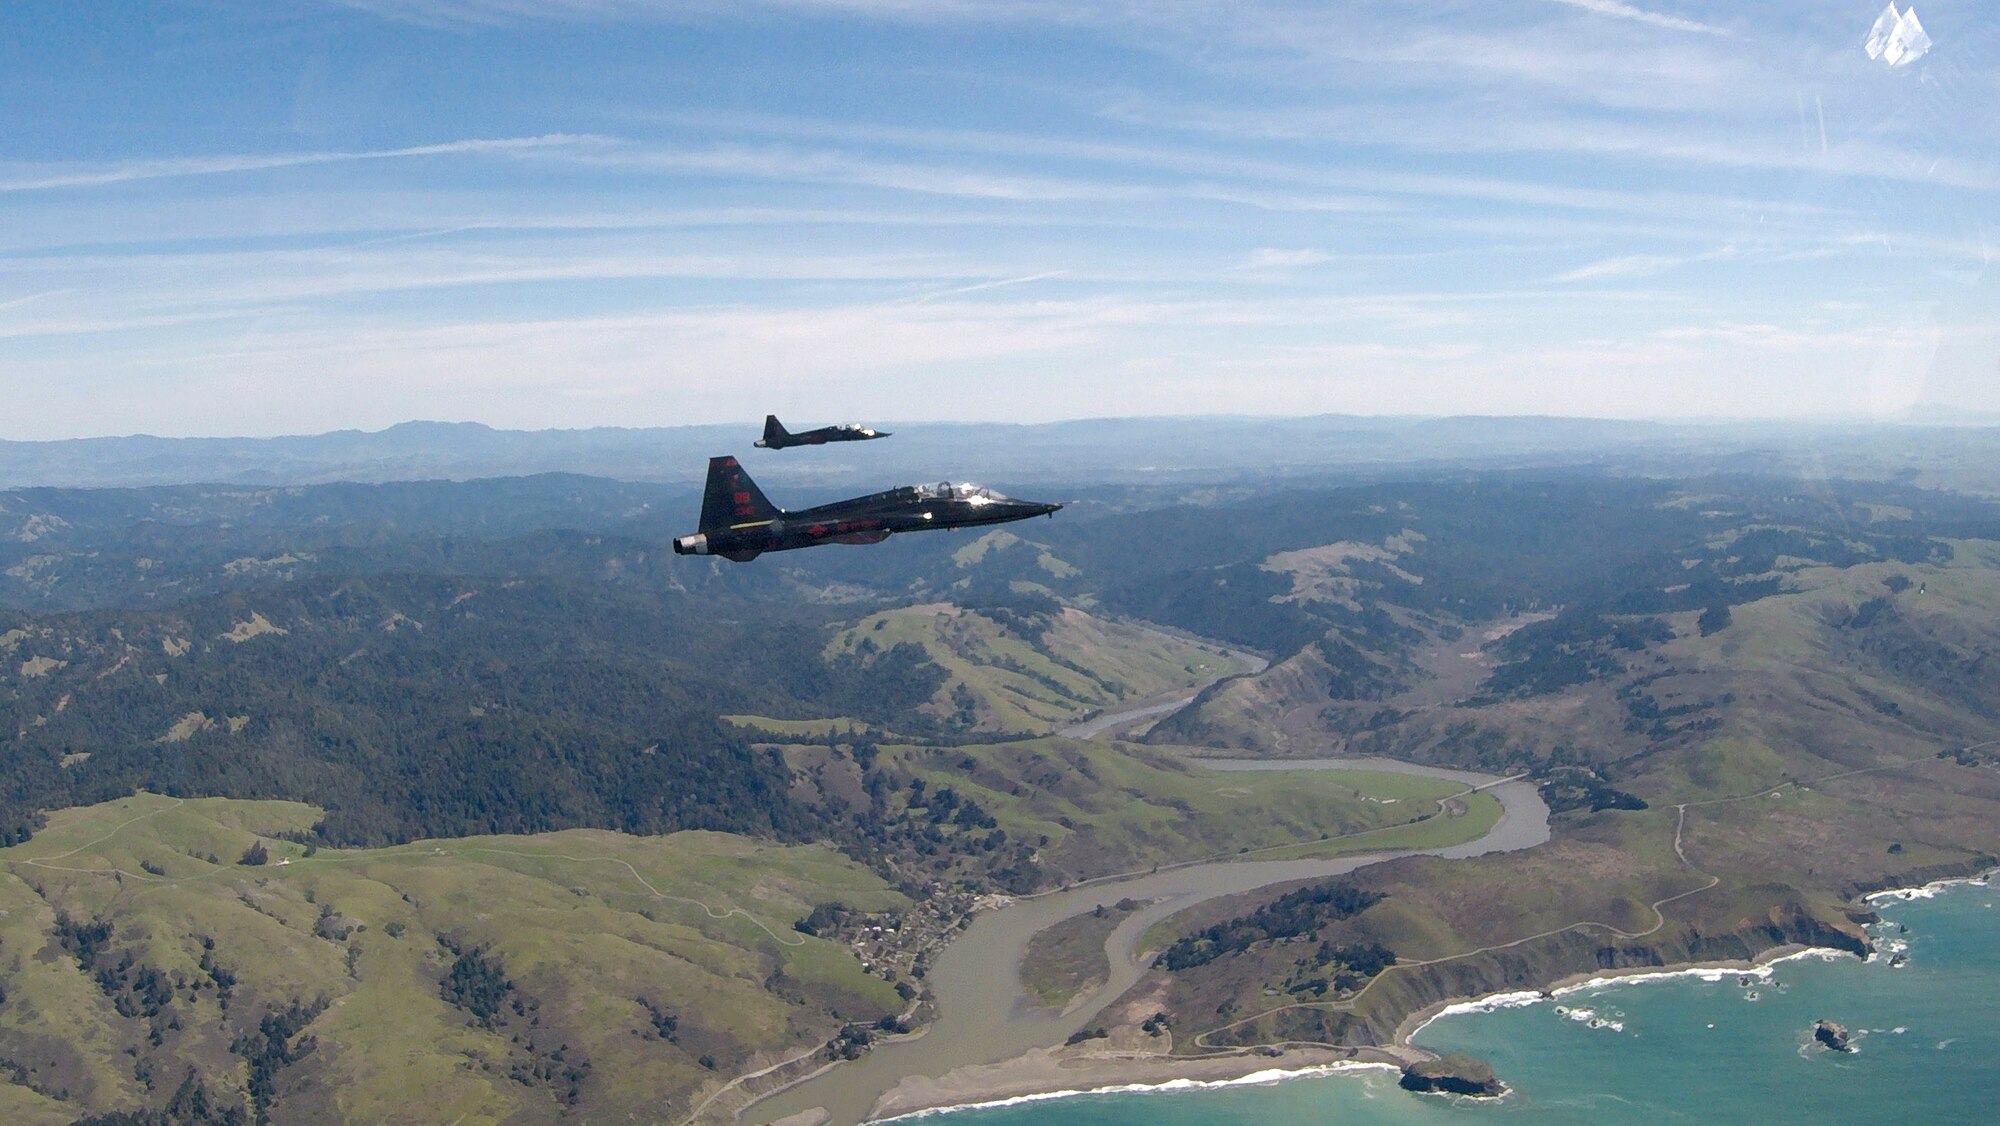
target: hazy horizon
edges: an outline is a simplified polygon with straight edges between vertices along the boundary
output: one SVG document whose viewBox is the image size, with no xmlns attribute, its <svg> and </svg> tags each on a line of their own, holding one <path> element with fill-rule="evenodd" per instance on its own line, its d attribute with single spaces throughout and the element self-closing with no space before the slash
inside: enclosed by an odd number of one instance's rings
<svg viewBox="0 0 2000 1126">
<path fill-rule="evenodd" d="M 1838 414 L 1784 416 L 1611 416 L 1533 412 L 1468 414 L 1324 412 L 1305 414 L 1262 414 L 1227 411 L 1083 416 L 1032 420 L 960 418 L 903 419 L 887 418 L 862 420 L 872 425 L 923 427 L 1017 426 L 1026 428 L 1114 422 L 1181 422 L 1224 421 L 1248 423 L 1277 423 L 1345 419 L 1367 422 L 1512 421 L 1591 422 L 1686 427 L 1772 425 L 1790 427 L 1923 426 L 1970 427 L 2000 426 L 2000 411 L 1984 411 L 1927 403 L 1886 415 Z M 176 441 L 258 441 L 322 437 L 339 434 L 380 435 L 408 427 L 472 427 L 498 433 L 579 433 L 597 430 L 654 430 L 740 428 L 749 434 L 761 428 L 762 416 L 741 418 L 640 424 L 602 423 L 571 426 L 499 426 L 474 419 L 409 418 L 375 427 L 343 426 L 325 430 L 259 433 L 170 433 L 146 431 L 81 434 L 25 439 L 0 437 L 0 443 L 37 444 L 145 439 Z M 811 418 L 801 415 L 793 426 L 821 425 L 855 419 Z"/>
</svg>

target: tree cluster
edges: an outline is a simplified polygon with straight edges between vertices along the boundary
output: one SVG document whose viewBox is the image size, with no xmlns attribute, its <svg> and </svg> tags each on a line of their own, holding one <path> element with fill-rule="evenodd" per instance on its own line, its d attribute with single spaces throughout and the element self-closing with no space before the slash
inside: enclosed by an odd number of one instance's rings
<svg viewBox="0 0 2000 1126">
<path fill-rule="evenodd" d="M 1325 925 L 1357 915 L 1384 898 L 1381 894 L 1344 881 L 1330 881 L 1287 893 L 1247 914 L 1221 922 L 1177 940 L 1162 953 L 1158 964 L 1172 972 L 1202 966 L 1224 955 L 1241 952 L 1259 943 L 1314 934 Z"/>
</svg>

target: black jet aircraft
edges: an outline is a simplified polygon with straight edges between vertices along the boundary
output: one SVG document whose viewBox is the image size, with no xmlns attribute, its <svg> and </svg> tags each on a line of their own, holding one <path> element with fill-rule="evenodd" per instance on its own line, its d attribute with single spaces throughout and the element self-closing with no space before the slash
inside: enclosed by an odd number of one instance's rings
<svg viewBox="0 0 2000 1126">
<path fill-rule="evenodd" d="M 907 486 L 790 513 L 773 506 L 732 456 L 711 458 L 699 533 L 674 539 L 674 553 L 686 555 L 715 555 L 745 563 L 763 552 L 796 549 L 827 543 L 874 544 L 897 532 L 990 525 L 1054 513 L 1063 505 L 1012 500 L 976 485 L 943 483 L 933 486 Z"/>
<path fill-rule="evenodd" d="M 781 449 L 795 446 L 820 445 L 832 442 L 859 441 L 891 436 L 887 433 L 856 424 L 843 424 L 825 427 L 794 434 L 786 430 L 775 415 L 767 415 L 763 437 L 754 443 L 758 448 Z"/>
</svg>

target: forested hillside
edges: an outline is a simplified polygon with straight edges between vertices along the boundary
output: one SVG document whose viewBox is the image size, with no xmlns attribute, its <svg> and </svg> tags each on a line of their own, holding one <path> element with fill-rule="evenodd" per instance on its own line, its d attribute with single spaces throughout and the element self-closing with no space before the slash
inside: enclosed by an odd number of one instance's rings
<svg viewBox="0 0 2000 1126">
<path fill-rule="evenodd" d="M 1229 681 L 1155 731 L 1155 739 L 1267 747 L 1324 747 L 1331 732 L 1371 749 L 1498 767 L 1608 757 L 1520 727 L 1486 735 L 1476 712 L 1444 724 L 1439 706 L 1537 698 L 1635 675 L 1673 637 L 1721 631 L 1735 610 L 1800 586 L 1812 568 L 1947 567 L 1966 542 L 2000 538 L 2000 516 L 1988 502 L 1902 486 L 1854 483 L 1811 488 L 1748 477 L 1661 481 L 1572 473 L 1514 474 L 1219 494 L 1199 504 L 1175 488 L 1086 499 L 1057 521 L 786 554 L 746 565 L 673 557 L 662 541 L 685 519 L 672 490 L 579 478 L 275 489 L 24 490 L 0 495 L 6 581 L 0 593 L 0 726 L 11 738 L 1 810 L 15 840 L 42 809 L 103 800 L 142 786 L 167 792 L 323 800 L 329 838 L 354 843 L 593 825 L 643 833 L 701 826 L 800 837 L 820 832 L 814 811 L 791 803 L 782 766 L 726 715 L 853 718 L 902 735 L 947 740 L 994 730 L 1043 731 L 1062 718 L 1172 681 L 1108 671 L 1150 643 L 1051 627 L 1071 608 L 1163 624 L 1265 652 L 1278 663 L 1258 679 Z M 1656 668 L 1622 692 L 1620 719 L 1640 741 L 1697 730 L 1724 689 L 1681 700 Z M 1877 661 L 1910 671 L 1938 664 L 1878 602 L 1848 629 Z M 867 617 L 879 609 L 931 604 L 971 611 L 963 625 L 935 633 L 943 618 Z M 1440 659 L 1464 650 L 1477 658 L 1440 680 Z M 1198 676 L 1197 661 L 1174 657 L 1172 676 Z M 992 670 L 967 680 L 965 660 Z"/>
<path fill-rule="evenodd" d="M 1815 622 L 1839 627 L 1834 636 L 1858 639 L 1901 628 L 1904 691 L 1947 692 L 1977 673 L 1983 649 L 1973 637 L 1947 643 L 1908 636 L 1911 622 L 1948 622 L 1939 594 L 1919 595 L 1944 576 L 1960 576 L 1973 599 L 1987 577 L 1984 546 L 2000 540 L 2000 515 L 1989 502 L 1895 486 L 1851 484 L 1812 490 L 1751 477 L 1672 482 L 1490 482 L 1444 494 L 1465 504 L 1411 505 L 1398 533 L 1263 557 L 1257 572 L 1292 585 L 1265 601 L 1326 619 L 1329 630 L 1258 677 L 1217 686 L 1201 702 L 1160 725 L 1154 737 L 1298 751 L 1342 747 L 1508 770 L 1608 762 L 1683 744 L 1720 727 L 1729 708 L 1747 703 L 1746 679 L 1768 675 L 1773 664 L 1724 639 L 1759 635 L 1731 624 L 1812 606 Z M 1215 567 L 1209 580 L 1219 601 L 1241 596 Z M 1602 719 L 1584 720 L 1574 702 L 1603 696 Z M 1939 717 L 1933 734 L 1956 738 L 1964 724 Z M 1862 704 L 1864 715 L 1884 723 L 1900 715 Z"/>
<path fill-rule="evenodd" d="M 1155 987 L 1181 1021 L 1229 1043 L 1296 1037 L 1378 1041 L 1410 1010 L 1440 996 L 1589 962 L 1749 953 L 1787 937 L 1842 942 L 1846 894 L 1911 872 L 1963 870 L 2000 851 L 1991 741 L 2000 737 L 2000 510 L 1984 499 L 1895 484 L 1535 471 L 1338 482 L 1062 488 L 1059 519 L 768 556 L 748 565 L 673 556 L 665 541 L 692 522 L 693 491 L 572 477 L 402 485 L 0 492 L 0 833 L 24 846 L 17 917 L 64 928 L 62 971 L 0 967 L 146 1060 L 147 1075 L 120 1079 L 100 1053 L 0 1020 L 0 1046 L 33 1070 L 18 1104 L 52 1120 L 71 1109 L 169 1106 L 187 1066 L 248 1059 L 249 1079 L 207 1088 L 216 1105 L 319 1107 L 351 1056 L 309 1050 L 353 1041 L 334 999 L 407 978 L 441 999 L 431 1014 L 497 1069 L 456 1087 L 471 1105 L 532 1105 L 526 1117 L 643 1105 L 599 1060 L 693 1101 L 791 1050 L 805 1063 L 860 1053 L 898 1001 L 921 1020 L 921 967 L 985 891 L 1027 892 L 1104 873 L 1241 850 L 1343 848 L 1338 829 L 1427 843 L 1468 839 L 1498 813 L 1484 795 L 1436 816 L 1438 797 L 1350 779 L 1222 785 L 1187 766 L 1185 753 L 1382 754 L 1533 776 L 1556 815 L 1554 842 L 1528 854 L 1364 868 L 1338 912 L 1255 896 L 1171 922 L 1158 947 L 1180 951 Z M 607 886 L 566 869 L 517 886 L 551 913 L 525 930 L 456 910 L 449 897 L 499 878 L 442 844 L 393 851 L 402 843 L 613 830 L 637 871 L 686 859 L 671 832 L 836 847 L 841 893 L 798 892 L 734 948 L 668 954 L 659 973 L 715 963 L 724 986 L 805 1006 L 795 1021 L 750 1029 L 622 985 L 623 963 L 558 917 Z M 99 835 L 98 859 L 45 880 L 63 839 L 29 836 L 107 822 L 121 805 L 210 798 L 307 801 L 268 823 L 239 824 L 227 802 L 128 858 L 121 820 Z M 1565 926 L 1611 918 L 1638 934 L 1646 904 L 1690 885 L 1673 837 L 1684 828 L 1716 891 L 1608 955 Z M 1091 714 L 1205 686 L 1197 703 L 1153 726 L 1144 746 L 1038 737 Z M 227 1042 L 168 1026 L 203 1009 L 202 935 L 225 975 L 267 983 Z M 158 893 L 235 888 L 212 931 L 168 928 L 116 895 L 126 881 Z M 616 1013 L 615 1038 L 575 1024 L 558 1059 L 530 1003 L 561 995 Z M 406 901 L 331 882 L 331 873 L 426 857 L 451 877 L 380 871 Z M 1559 933 L 1503 966 L 1468 956 L 1416 974 L 1396 958 L 1449 958 L 1544 929 Z M 616 925 L 649 934 L 672 896 L 655 883 Z M 610 841 L 534 863 L 595 864 Z M 825 948 L 782 937 L 785 911 Z M 276 881 L 257 860 L 328 880 Z M 1253 675 L 1225 643 L 1272 660 Z"/>
<path fill-rule="evenodd" d="M 744 712 L 794 716 L 828 713 L 902 722 L 935 691 L 942 675 L 916 653 L 887 652 L 873 662 L 821 658 L 824 618 L 810 613 L 769 612 L 753 623 L 712 618 L 689 600 L 542 581 L 392 576 L 294 583 L 270 590 L 205 598 L 170 610 L 15 617 L 1 631 L 0 722 L 12 737 L 7 780 L 9 829 L 18 838 L 33 809 L 106 800 L 139 787 L 173 794 L 311 798 L 330 809 L 323 831 L 330 840 L 359 844 L 484 832 L 528 832 L 591 824 L 640 834 L 703 827 L 797 838 L 813 834 L 816 815 L 789 802 L 783 765 L 718 716 Z"/>
</svg>

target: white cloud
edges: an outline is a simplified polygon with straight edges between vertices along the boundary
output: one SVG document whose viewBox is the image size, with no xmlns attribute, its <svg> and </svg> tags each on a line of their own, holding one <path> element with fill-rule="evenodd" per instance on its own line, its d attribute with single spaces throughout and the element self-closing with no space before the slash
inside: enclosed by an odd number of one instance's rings
<svg viewBox="0 0 2000 1126">
<path fill-rule="evenodd" d="M 1730 34 L 1725 28 L 1680 17 L 1643 10 L 1617 0 L 1551 0 L 1567 6 L 1669 29 L 1722 36 Z"/>
<path fill-rule="evenodd" d="M 988 281 L 939 290 L 909 299 L 909 303 L 923 303 L 956 296 L 1031 283 L 1063 276 L 1069 271 L 1062 270 L 1050 270 L 1032 274 Z"/>
<path fill-rule="evenodd" d="M 1554 276 L 1548 281 L 1558 284 L 1654 276 L 1686 265 L 1736 257 L 1737 249 L 1732 245 L 1726 245 L 1709 251 L 1680 255 L 1637 254 L 1612 257 L 1587 264 Z"/>
<path fill-rule="evenodd" d="M 680 280 L 757 282 L 772 290 L 790 283 L 902 284 L 985 277 L 976 287 L 1001 283 L 992 267 L 965 257 L 935 254 L 785 252 L 780 250 L 677 253 L 603 239 L 581 244 L 513 239 L 498 247 L 450 248 L 419 241 L 312 250 L 241 250 L 212 253 L 71 255 L 59 258 L 0 259 L 0 275 L 70 280 L 68 308 L 30 317 L 0 318 L 0 337 L 113 330 L 138 317 L 237 316 L 282 304 L 439 289 L 534 284 L 549 286 L 612 281 Z M 28 303 L 11 302 L 0 311 Z"/>
<path fill-rule="evenodd" d="M 1058 21 L 1074 17 L 1079 6 L 1033 0 L 338 0 L 346 7 L 390 19 L 440 27 L 485 27 L 555 21 L 594 23 L 634 21 L 693 21 L 777 10 L 816 15 L 916 22 L 979 20 L 984 22 L 1030 19 Z"/>
<path fill-rule="evenodd" d="M 369 151 L 247 154 L 150 160 L 95 167 L 70 167 L 59 170 L 17 166 L 12 178 L 0 179 L 0 192 L 22 192 L 103 185 L 165 178 L 215 175 L 317 165 L 438 156 L 520 153 L 603 144 L 606 139 L 596 136 L 551 134 L 542 136 L 493 139 L 470 139 L 427 145 Z"/>
<path fill-rule="evenodd" d="M 1816 324 L 1717 318 L 1649 327 L 1657 302 L 1621 303 L 1586 293 L 1559 305 L 1533 293 L 1391 293 L 1342 298 L 1183 300 L 1123 296 L 991 301 L 958 294 L 929 301 L 671 309 L 635 314 L 400 323 L 386 315 L 356 319 L 305 307 L 277 311 L 226 334 L 140 335 L 91 352 L 62 382 L 35 377 L 32 357 L 0 350 L 0 380 L 33 384 L 36 417 L 90 417 L 99 429 L 214 433 L 216 403 L 228 402 L 231 432 L 318 431 L 337 421 L 375 426 L 411 417 L 454 417 L 524 427 L 717 421 L 744 416 L 743 387 L 787 396 L 816 411 L 912 419 L 964 417 L 962 397 L 923 395 L 948 370 L 955 385 L 988 388 L 982 417 L 1025 419 L 1132 413 L 1134 401 L 1160 412 L 1242 411 L 1244 402 L 1283 403 L 1285 411 L 1780 415 L 1857 408 L 1907 397 L 1925 354 L 1895 320 L 1851 320 L 1833 331 Z"/>
<path fill-rule="evenodd" d="M 1322 251 L 1311 249 L 1284 249 L 1268 247 L 1260 247 L 1253 250 L 1240 264 L 1241 268 L 1255 270 L 1285 269 L 1311 266 L 1325 263 L 1330 260 L 1330 255 Z"/>
<path fill-rule="evenodd" d="M 976 411 L 1011 418 L 1222 409 L 1262 400 L 1293 410 L 1438 410 L 1783 413 L 1806 401 L 1817 369 L 1840 401 L 1901 399 L 1925 365 L 1960 371 L 1961 402 L 1993 395 L 1992 292 L 1978 287 L 1995 178 L 1992 114 L 1990 67 L 1958 38 L 1919 75 L 1870 67 L 1849 38 L 1795 17 L 1803 2 L 1699 9 L 1689 0 L 1328 4 L 1321 0 L 361 0 L 359 7 L 475 33 L 437 36 L 345 17 L 340 33 L 424 42 L 446 77 L 514 58 L 557 78 L 608 35 L 663 47 L 654 61 L 456 109 L 450 96 L 423 105 L 440 137 L 564 128 L 569 132 L 395 148 L 417 117 L 361 114 L 288 154 L 190 127 L 157 143 L 231 147 L 234 154 L 0 167 L 0 387 L 33 382 L 33 419 L 10 402 L 8 427 L 145 427 L 175 417 L 184 433 L 385 423 L 420 414 L 524 425 L 742 417 L 742 400 L 795 384 L 833 414 L 966 410 L 965 400 L 915 396 L 942 372 L 993 391 Z M 1950 292 L 1979 332 L 1899 349 L 1870 375 L 1854 341 L 1904 340 L 1881 312 L 1884 294 L 1919 306 Z M 833 29 L 851 96 L 820 102 L 723 68 L 815 65 Z M 1800 143 L 1808 92 L 1825 102 L 1827 143 Z M 101 151 L 125 133 L 105 128 L 66 151 Z"/>
<path fill-rule="evenodd" d="M 57 289 L 27 294 L 22 296 L 5 300 L 0 300 L 0 311 L 9 310 L 22 307 L 43 299 L 62 295 L 72 291 L 67 289 Z"/>
</svg>

